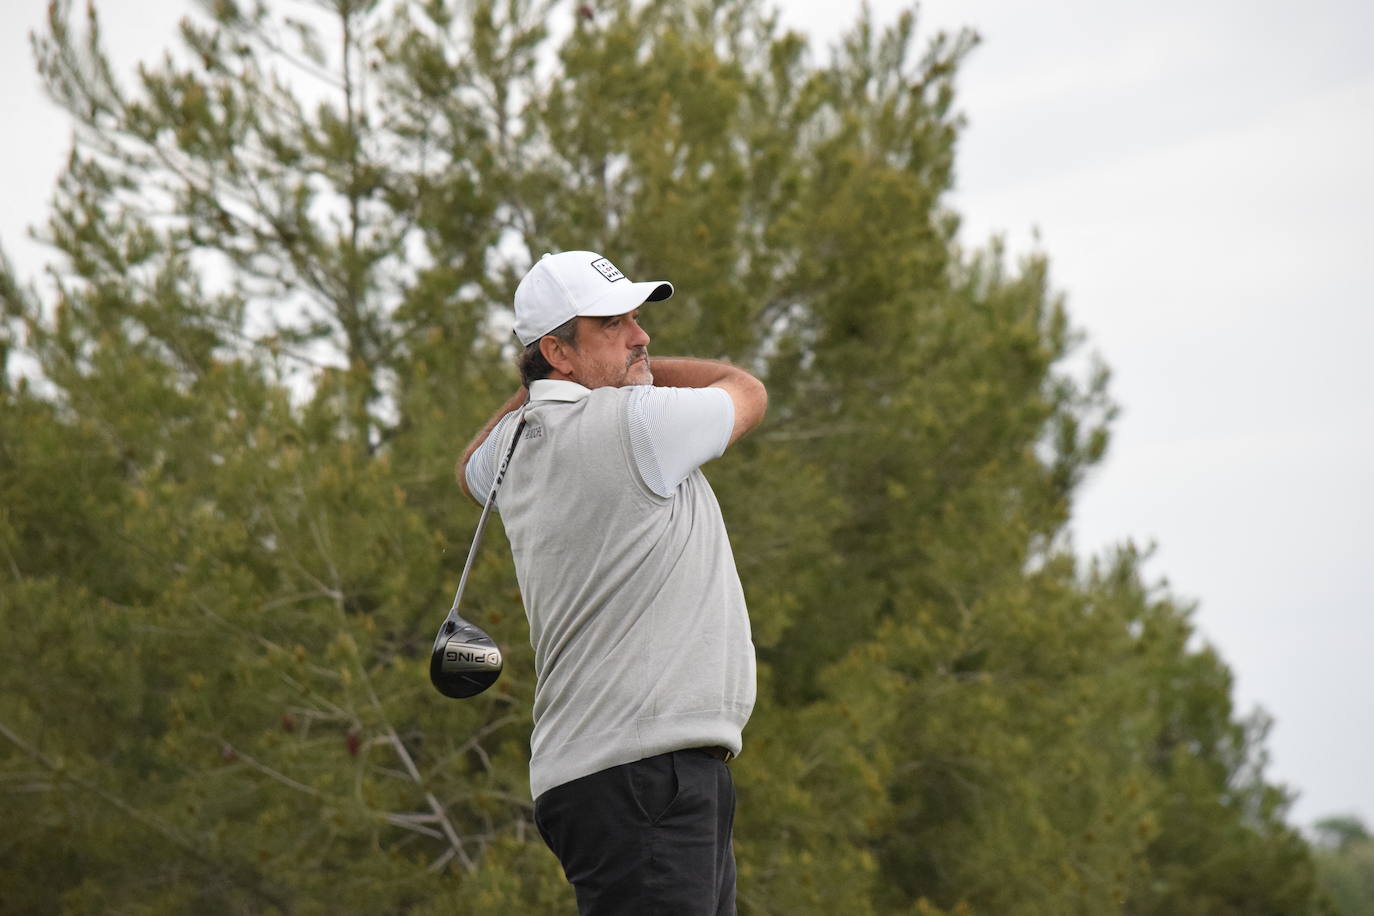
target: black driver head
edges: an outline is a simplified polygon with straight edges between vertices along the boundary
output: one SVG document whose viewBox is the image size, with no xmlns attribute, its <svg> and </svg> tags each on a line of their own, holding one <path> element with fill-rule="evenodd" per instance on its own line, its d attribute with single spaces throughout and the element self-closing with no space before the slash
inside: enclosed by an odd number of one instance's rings
<svg viewBox="0 0 1374 916">
<path fill-rule="evenodd" d="M 432 650 L 430 669 L 431 681 L 439 692 L 450 698 L 468 698 L 487 690 L 499 677 L 503 667 L 502 655 L 494 640 L 482 629 L 456 615 L 451 615 L 440 628 Z"/>
</svg>

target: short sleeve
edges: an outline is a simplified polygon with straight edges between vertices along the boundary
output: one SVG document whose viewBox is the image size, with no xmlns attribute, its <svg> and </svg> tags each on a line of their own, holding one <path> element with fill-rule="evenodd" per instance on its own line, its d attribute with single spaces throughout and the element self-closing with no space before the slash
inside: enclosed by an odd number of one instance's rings
<svg viewBox="0 0 1374 916">
<path fill-rule="evenodd" d="M 498 453 L 499 443 L 509 423 L 514 422 L 519 412 L 512 412 L 501 419 L 484 441 L 470 457 L 465 470 L 465 478 L 471 495 L 480 502 L 485 503 L 498 470 L 501 457 Z"/>
<path fill-rule="evenodd" d="M 631 446 L 640 475 L 650 490 L 667 498 L 697 467 L 725 453 L 734 424 L 734 405 L 728 393 L 720 388 L 673 388 L 638 385 L 627 401 L 627 419 Z"/>
</svg>

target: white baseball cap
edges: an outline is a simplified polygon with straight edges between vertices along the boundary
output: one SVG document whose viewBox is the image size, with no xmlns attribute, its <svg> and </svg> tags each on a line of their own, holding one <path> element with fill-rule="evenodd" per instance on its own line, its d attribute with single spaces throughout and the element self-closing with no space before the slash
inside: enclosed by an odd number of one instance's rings
<svg viewBox="0 0 1374 916">
<path fill-rule="evenodd" d="M 577 250 L 544 255 L 526 274 L 517 287 L 514 298 L 515 319 L 514 331 L 523 346 L 527 346 L 576 316 L 602 317 L 624 314 L 649 301 L 660 301 L 671 297 L 674 291 L 672 284 L 665 281 L 632 282 L 606 258 L 594 252 Z"/>
</svg>

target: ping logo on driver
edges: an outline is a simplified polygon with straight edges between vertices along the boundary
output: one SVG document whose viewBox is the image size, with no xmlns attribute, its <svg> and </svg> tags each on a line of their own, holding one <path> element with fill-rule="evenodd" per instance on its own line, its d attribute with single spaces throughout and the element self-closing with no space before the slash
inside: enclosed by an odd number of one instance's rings
<svg viewBox="0 0 1374 916">
<path fill-rule="evenodd" d="M 500 670 L 502 664 L 500 651 L 494 648 L 463 643 L 450 643 L 443 649 L 442 671 Z"/>
</svg>

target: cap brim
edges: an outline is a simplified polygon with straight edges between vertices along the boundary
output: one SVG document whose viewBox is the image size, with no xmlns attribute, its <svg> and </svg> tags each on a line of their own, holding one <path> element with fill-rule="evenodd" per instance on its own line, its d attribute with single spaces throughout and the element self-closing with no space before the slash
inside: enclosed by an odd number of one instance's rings
<svg viewBox="0 0 1374 916">
<path fill-rule="evenodd" d="M 577 315 L 587 317 L 604 317 L 624 314 L 633 310 L 646 302 L 667 300 L 675 293 L 672 284 L 666 281 L 644 281 L 622 285 L 618 284 L 599 299 L 579 310 Z"/>
</svg>

